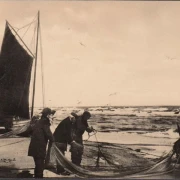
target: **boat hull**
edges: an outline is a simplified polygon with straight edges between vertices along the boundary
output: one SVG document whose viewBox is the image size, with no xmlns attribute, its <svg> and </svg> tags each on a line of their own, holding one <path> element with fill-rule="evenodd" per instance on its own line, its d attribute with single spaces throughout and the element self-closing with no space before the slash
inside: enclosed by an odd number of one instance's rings
<svg viewBox="0 0 180 180">
<path fill-rule="evenodd" d="M 14 120 L 13 116 L 9 116 L 5 117 L 0 117 L 0 127 L 3 127 L 8 131 L 12 130 L 13 124 L 13 118 Z"/>
</svg>

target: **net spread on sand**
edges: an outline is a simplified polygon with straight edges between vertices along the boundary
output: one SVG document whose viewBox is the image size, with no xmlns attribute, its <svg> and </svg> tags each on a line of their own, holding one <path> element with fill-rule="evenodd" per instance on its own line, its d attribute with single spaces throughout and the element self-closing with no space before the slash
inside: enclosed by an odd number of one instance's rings
<svg viewBox="0 0 180 180">
<path fill-rule="evenodd" d="M 116 144 L 104 143 L 98 143 L 88 141 L 84 143 L 84 151 L 82 163 L 81 167 L 75 165 L 68 160 L 61 152 L 58 148 L 58 143 L 54 143 L 51 148 L 50 159 L 50 163 L 54 165 L 54 166 L 59 165 L 63 166 L 66 170 L 80 177 L 86 177 L 90 178 L 95 177 L 104 177 L 115 178 L 128 176 L 133 177 L 137 176 L 138 177 L 146 175 L 152 175 L 156 173 L 164 173 L 172 171 L 174 167 L 171 161 L 172 156 L 173 152 L 171 151 L 165 156 L 158 159 L 154 162 L 143 158 L 127 148 Z"/>
<path fill-rule="evenodd" d="M 70 161 L 70 159 L 66 158 L 66 154 L 65 157 L 58 148 L 58 144 L 56 141 L 52 146 L 50 152 L 50 164 L 54 166 L 55 169 L 58 164 L 62 166 L 69 172 L 74 174 L 79 177 L 93 178 L 104 177 L 108 178 L 112 178 L 131 177 L 129 178 L 137 177 L 152 176 L 159 173 L 167 173 L 173 171 L 175 164 L 172 163 L 173 151 L 171 151 L 166 155 L 153 160 L 152 159 L 144 158 L 142 155 L 123 145 L 110 143 L 98 142 L 84 141 L 84 151 L 82 159 L 81 167 L 77 166 Z M 10 137 L 16 135 L 22 135 L 27 136 L 30 123 L 28 121 L 24 126 L 16 128 L 12 131 L 4 134 L 0 136 L 0 138 L 5 138 Z"/>
</svg>

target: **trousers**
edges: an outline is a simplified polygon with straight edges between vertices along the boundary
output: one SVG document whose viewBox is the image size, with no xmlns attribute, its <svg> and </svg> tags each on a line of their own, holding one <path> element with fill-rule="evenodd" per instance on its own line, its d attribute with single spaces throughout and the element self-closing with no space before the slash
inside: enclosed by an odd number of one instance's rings
<svg viewBox="0 0 180 180">
<path fill-rule="evenodd" d="M 76 145 L 75 143 L 71 145 L 71 159 L 72 163 L 73 163 L 78 166 L 82 165 L 81 164 L 83 152 L 83 145 L 82 144 Z"/>
<path fill-rule="evenodd" d="M 35 164 L 34 177 L 37 178 L 43 178 L 44 164 L 44 158 L 34 157 L 33 156 Z"/>
</svg>

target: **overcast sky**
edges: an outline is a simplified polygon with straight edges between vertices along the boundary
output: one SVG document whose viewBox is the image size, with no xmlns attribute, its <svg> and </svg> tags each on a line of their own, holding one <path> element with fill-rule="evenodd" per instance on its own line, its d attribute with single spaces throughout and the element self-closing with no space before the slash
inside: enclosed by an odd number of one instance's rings
<svg viewBox="0 0 180 180">
<path fill-rule="evenodd" d="M 45 82 L 45 97 L 47 106 L 105 105 L 107 104 L 114 105 L 180 105 L 180 2 L 146 2 L 103 1 L 90 1 L 86 2 L 80 1 L 37 1 L 29 1 L 25 2 L 21 1 L 0 1 L 0 44 L 3 38 L 5 21 L 7 19 L 14 27 L 21 27 L 31 22 L 36 15 L 38 10 L 40 10 L 40 20 L 42 36 L 43 59 Z M 36 106 L 42 105 L 40 70 L 41 64 L 39 60 L 38 65 L 38 72 L 36 98 Z"/>
</svg>

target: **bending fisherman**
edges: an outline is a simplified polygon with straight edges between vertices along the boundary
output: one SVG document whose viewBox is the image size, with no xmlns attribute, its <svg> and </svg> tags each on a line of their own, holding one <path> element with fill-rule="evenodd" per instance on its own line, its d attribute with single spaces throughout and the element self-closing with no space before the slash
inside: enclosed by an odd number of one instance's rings
<svg viewBox="0 0 180 180">
<path fill-rule="evenodd" d="M 55 130 L 54 134 L 53 134 L 56 144 L 58 148 L 61 152 L 64 156 L 65 155 L 65 151 L 67 151 L 67 144 L 71 144 L 72 140 L 73 142 L 72 131 L 73 127 L 75 123 L 75 119 L 76 120 L 74 116 L 70 116 L 66 118 L 60 122 L 60 123 Z M 68 175 L 70 175 L 70 173 L 66 171 L 65 170 L 61 165 L 57 165 L 57 174 Z"/>
<path fill-rule="evenodd" d="M 72 114 L 73 115 L 74 115 L 76 119 L 74 128 L 72 130 L 73 140 L 71 144 L 71 157 L 72 163 L 77 164 L 75 165 L 80 166 L 81 164 L 83 152 L 84 147 L 83 146 L 83 135 L 86 130 L 89 134 L 90 133 L 94 130 L 93 127 L 89 127 L 88 122 L 91 116 L 90 112 L 86 111 L 80 116 L 79 116 Z"/>
</svg>

